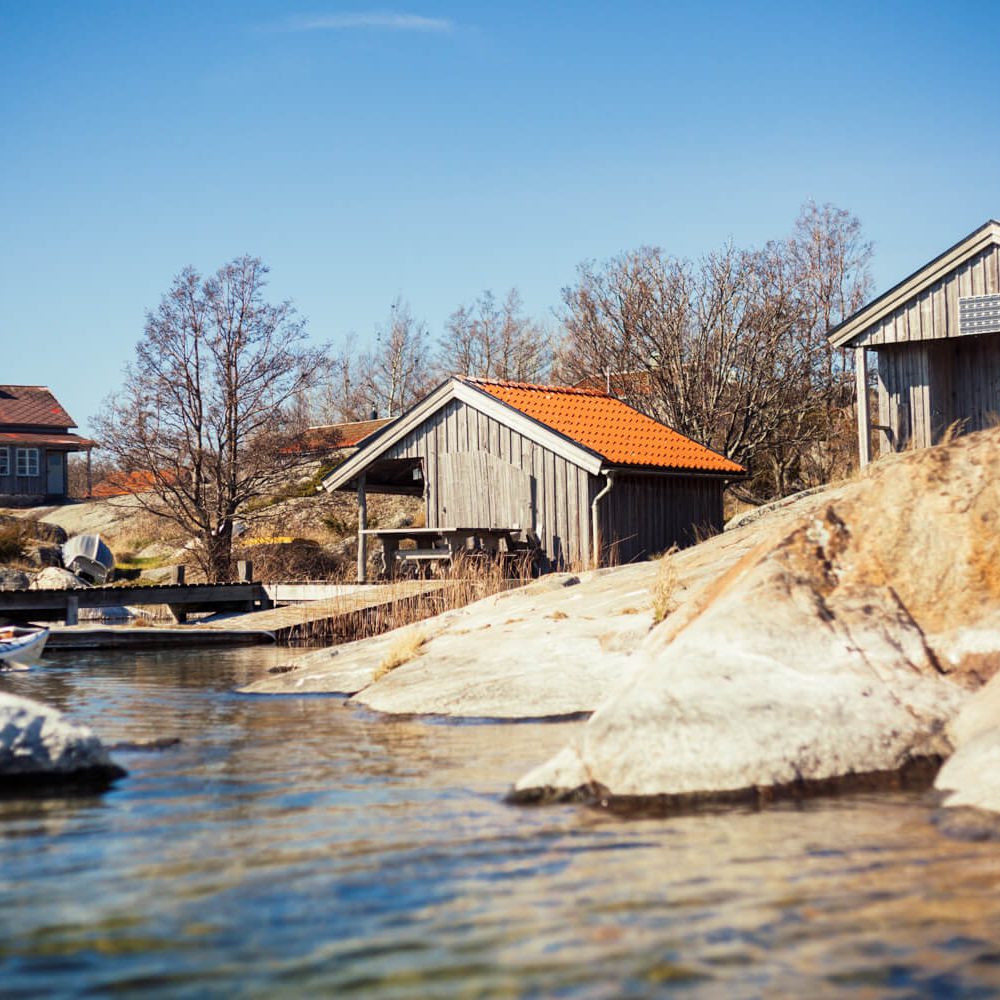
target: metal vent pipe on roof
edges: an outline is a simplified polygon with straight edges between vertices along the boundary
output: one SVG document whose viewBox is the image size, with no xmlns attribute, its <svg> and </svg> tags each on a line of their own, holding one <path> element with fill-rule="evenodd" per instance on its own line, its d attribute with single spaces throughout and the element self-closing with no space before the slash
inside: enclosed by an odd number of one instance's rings
<svg viewBox="0 0 1000 1000">
<path fill-rule="evenodd" d="M 599 529 L 599 502 L 612 490 L 614 483 L 614 472 L 608 471 L 606 475 L 606 485 L 594 498 L 591 504 L 592 528 L 592 558 L 593 568 L 600 568 L 600 557 L 601 543 Z"/>
</svg>

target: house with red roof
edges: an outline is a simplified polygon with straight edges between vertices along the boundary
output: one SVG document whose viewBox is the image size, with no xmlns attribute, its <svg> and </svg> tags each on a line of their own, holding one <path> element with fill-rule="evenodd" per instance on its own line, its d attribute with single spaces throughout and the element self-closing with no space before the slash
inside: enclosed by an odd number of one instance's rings
<svg viewBox="0 0 1000 1000">
<path fill-rule="evenodd" d="M 66 498 L 68 487 L 67 457 L 72 452 L 87 451 L 87 455 L 97 443 L 70 432 L 77 425 L 46 386 L 0 385 L 0 504 L 11 506 L 27 506 L 59 501 Z"/>
<path fill-rule="evenodd" d="M 357 490 L 363 520 L 366 493 L 395 493 L 423 497 L 428 529 L 509 529 L 536 538 L 549 568 L 638 560 L 695 541 L 697 531 L 721 528 L 723 492 L 729 482 L 746 477 L 746 469 L 597 388 L 552 386 L 452 376 L 407 411 L 364 440 L 360 448 L 324 480 L 326 490 Z"/>
<path fill-rule="evenodd" d="M 392 418 L 381 418 L 373 417 L 367 420 L 353 421 L 332 424 L 309 426 L 297 443 L 296 448 L 303 456 L 322 457 L 355 449 L 368 437 L 390 422 Z"/>
</svg>

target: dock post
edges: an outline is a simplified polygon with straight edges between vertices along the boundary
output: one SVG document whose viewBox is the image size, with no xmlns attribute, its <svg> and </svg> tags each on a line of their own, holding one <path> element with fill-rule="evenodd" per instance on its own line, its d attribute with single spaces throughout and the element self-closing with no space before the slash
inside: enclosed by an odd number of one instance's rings
<svg viewBox="0 0 1000 1000">
<path fill-rule="evenodd" d="M 78 624 L 79 596 L 74 594 L 68 594 L 66 601 L 65 624 L 68 626 L 74 626 Z"/>
<path fill-rule="evenodd" d="M 237 582 L 244 583 L 252 582 L 253 578 L 253 565 L 251 560 L 237 560 Z"/>
<path fill-rule="evenodd" d="M 184 585 L 186 570 L 185 565 L 181 564 L 171 567 L 170 583 L 177 585 Z"/>
<path fill-rule="evenodd" d="M 367 527 L 366 484 L 366 477 L 363 473 L 359 478 L 357 496 L 359 509 L 358 520 L 358 545 L 357 568 L 357 583 L 366 584 L 367 568 L 366 536 L 364 532 Z"/>
</svg>

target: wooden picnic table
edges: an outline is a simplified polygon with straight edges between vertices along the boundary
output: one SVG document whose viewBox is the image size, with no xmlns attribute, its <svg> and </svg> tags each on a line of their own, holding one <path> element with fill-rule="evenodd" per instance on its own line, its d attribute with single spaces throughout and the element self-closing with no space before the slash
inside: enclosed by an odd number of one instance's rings
<svg viewBox="0 0 1000 1000">
<path fill-rule="evenodd" d="M 398 564 L 414 564 L 422 567 L 437 562 L 451 562 L 456 554 L 466 552 L 481 552 L 496 556 L 504 552 L 512 552 L 522 550 L 524 545 L 513 537 L 521 532 L 515 528 L 449 527 L 439 528 L 411 528 L 365 529 L 362 534 L 380 542 L 382 546 L 385 571 L 390 578 L 396 575 Z M 415 548 L 401 548 L 399 544 L 405 541 L 414 541 Z"/>
</svg>

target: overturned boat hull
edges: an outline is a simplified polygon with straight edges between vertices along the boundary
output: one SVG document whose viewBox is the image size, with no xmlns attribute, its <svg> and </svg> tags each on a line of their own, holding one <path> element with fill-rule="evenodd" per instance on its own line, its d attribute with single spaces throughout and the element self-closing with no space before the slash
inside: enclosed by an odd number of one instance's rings
<svg viewBox="0 0 1000 1000">
<path fill-rule="evenodd" d="M 88 582 L 98 585 L 105 583 L 112 575 L 114 567 L 114 557 L 110 549 L 100 536 L 95 534 L 82 534 L 71 537 L 62 546 L 63 564 L 67 569 Z"/>
</svg>

